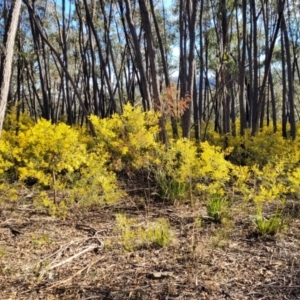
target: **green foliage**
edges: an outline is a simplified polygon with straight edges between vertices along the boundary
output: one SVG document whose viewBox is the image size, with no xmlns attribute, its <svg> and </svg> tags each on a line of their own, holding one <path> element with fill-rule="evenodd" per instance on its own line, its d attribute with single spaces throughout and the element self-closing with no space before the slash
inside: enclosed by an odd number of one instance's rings
<svg viewBox="0 0 300 300">
<path fill-rule="evenodd" d="M 254 223 L 257 229 L 260 234 L 264 235 L 268 234 L 269 235 L 274 235 L 282 230 L 284 226 L 282 216 L 278 213 L 269 217 L 268 219 L 263 216 L 263 214 L 262 209 L 258 209 L 255 218 Z"/>
<path fill-rule="evenodd" d="M 160 247 L 164 247 L 170 244 L 172 240 L 172 234 L 170 229 L 169 224 L 166 219 L 162 218 L 159 218 L 158 220 L 149 225 L 146 229 L 146 233 L 147 239 L 148 239 L 152 242 L 151 243 Z"/>
<path fill-rule="evenodd" d="M 33 234 L 31 234 L 31 241 L 33 244 L 35 248 L 40 249 L 45 245 L 49 245 L 53 242 L 52 241 L 50 238 L 49 234 L 44 234 L 38 237 Z"/>
<path fill-rule="evenodd" d="M 222 219 L 226 217 L 228 208 L 228 200 L 227 202 L 225 198 L 220 195 L 216 194 L 217 195 L 212 195 L 208 201 L 207 206 L 208 215 L 216 222 L 221 223 Z"/>
<path fill-rule="evenodd" d="M 133 218 L 128 219 L 125 215 L 117 214 L 116 216 L 117 226 L 117 230 L 121 235 L 121 242 L 123 246 L 127 251 L 131 251 L 137 248 L 155 246 L 164 247 L 168 245 L 172 242 L 173 236 L 168 222 L 163 218 L 157 219 L 156 221 L 144 224 L 137 224 L 137 221 Z"/>
<path fill-rule="evenodd" d="M 4 248 L 0 248 L 0 259 L 2 259 L 8 252 L 8 248 L 6 247 L 2 247 Z"/>
<path fill-rule="evenodd" d="M 37 209 L 50 215 L 56 217 L 64 219 L 67 217 L 69 209 L 65 200 L 60 201 L 58 204 L 53 201 L 53 199 L 50 199 L 48 194 L 44 191 L 41 191 L 34 199 L 34 204 Z M 69 200 L 67 204 L 70 204 Z"/>
<path fill-rule="evenodd" d="M 182 199 L 186 196 L 187 184 L 188 183 L 183 182 L 179 182 L 166 174 L 163 170 L 160 169 L 155 172 L 155 177 L 159 187 L 159 191 L 160 195 L 163 199 L 168 199 L 172 201 L 174 201 Z"/>
</svg>

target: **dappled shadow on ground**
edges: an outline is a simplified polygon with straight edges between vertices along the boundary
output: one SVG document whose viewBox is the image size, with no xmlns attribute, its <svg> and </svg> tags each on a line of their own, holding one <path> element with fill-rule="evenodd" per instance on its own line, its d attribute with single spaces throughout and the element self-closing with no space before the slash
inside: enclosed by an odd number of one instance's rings
<svg viewBox="0 0 300 300">
<path fill-rule="evenodd" d="M 93 211 L 75 211 L 65 220 L 60 220 L 38 213 L 29 201 L 22 204 L 6 204 L 1 206 L 0 233 L 0 299 L 134 299 L 146 300 L 159 299 L 300 299 L 300 260 L 299 245 L 300 221 L 294 218 L 284 232 L 276 237 L 263 237 L 254 234 L 252 224 L 245 210 L 240 209 L 238 204 L 232 206 L 231 221 L 226 225 L 215 224 L 205 217 L 206 213 L 205 208 L 201 201 L 193 206 L 183 204 L 174 206 L 142 199 L 143 194 L 131 197 L 114 206 L 93 209 Z M 148 247 L 129 252 L 124 250 L 117 232 L 115 217 L 115 213 L 122 213 L 137 219 L 139 224 L 161 217 L 168 219 L 174 234 L 174 239 L 171 245 L 164 248 Z"/>
</svg>

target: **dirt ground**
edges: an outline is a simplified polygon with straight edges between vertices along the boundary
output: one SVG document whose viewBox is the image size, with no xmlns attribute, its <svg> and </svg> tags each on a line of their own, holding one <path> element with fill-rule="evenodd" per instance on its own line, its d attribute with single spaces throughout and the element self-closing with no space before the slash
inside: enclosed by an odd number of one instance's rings
<svg viewBox="0 0 300 300">
<path fill-rule="evenodd" d="M 0 207 L 0 300 L 15 299 L 79 299 L 86 300 L 91 299 L 116 300 L 133 299 L 137 300 L 174 299 L 300 299 L 300 215 L 294 201 L 287 202 L 287 214 L 289 214 L 289 225 L 275 237 L 256 235 L 251 216 L 252 204 L 238 203 L 233 204 L 230 210 L 230 220 L 226 225 L 216 224 L 208 218 L 204 203 L 199 202 L 192 207 L 186 204 L 172 205 L 156 201 L 142 201 L 141 197 L 132 195 L 117 204 L 87 211 L 74 210 L 66 220 L 57 219 L 38 212 L 32 204 L 30 197 L 24 199 L 22 203 L 3 203 Z M 172 244 L 163 248 L 153 247 L 143 248 L 128 252 L 122 246 L 121 239 L 116 230 L 115 213 L 122 213 L 135 218 L 141 223 L 161 217 L 166 218 L 169 222 L 174 235 Z"/>
</svg>

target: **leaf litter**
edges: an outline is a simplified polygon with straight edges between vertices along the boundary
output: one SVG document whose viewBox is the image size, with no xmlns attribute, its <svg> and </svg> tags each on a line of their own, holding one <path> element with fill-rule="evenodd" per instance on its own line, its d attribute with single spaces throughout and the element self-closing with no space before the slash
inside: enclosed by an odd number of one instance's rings
<svg viewBox="0 0 300 300">
<path fill-rule="evenodd" d="M 206 212 L 203 204 L 191 206 L 182 204 L 173 206 L 163 203 L 148 201 L 146 206 L 142 208 L 135 204 L 141 200 L 133 197 L 123 203 L 82 212 L 75 211 L 65 220 L 56 219 L 37 212 L 29 202 L 21 205 L 13 204 L 6 204 L 1 207 L 0 222 L 0 299 L 6 300 L 39 299 L 139 299 L 143 300 L 162 299 L 285 299 L 300 299 L 300 222 L 296 217 L 283 232 L 274 237 L 256 235 L 253 230 L 253 225 L 244 211 L 234 213 L 231 220 L 233 225 L 226 229 L 223 225 L 213 223 L 210 219 L 205 217 Z M 141 247 L 130 252 L 125 250 L 116 229 L 115 214 L 120 212 L 135 218 L 142 224 L 162 216 L 168 220 L 174 235 L 172 243 L 164 248 L 152 247 Z M 196 221 L 204 215 L 200 226 Z M 19 233 L 14 234 L 11 228 Z"/>
</svg>

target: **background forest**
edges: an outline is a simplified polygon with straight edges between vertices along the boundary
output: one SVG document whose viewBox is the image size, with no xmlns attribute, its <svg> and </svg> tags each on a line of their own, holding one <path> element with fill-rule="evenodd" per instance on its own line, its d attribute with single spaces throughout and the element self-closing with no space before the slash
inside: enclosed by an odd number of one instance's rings
<svg viewBox="0 0 300 300">
<path fill-rule="evenodd" d="M 162 112 L 164 121 L 172 120 L 173 135 L 177 138 L 181 126 L 183 137 L 189 137 L 191 133 L 197 140 L 206 138 L 200 129 L 211 122 L 215 131 L 219 133 L 243 134 L 248 127 L 254 136 L 264 125 L 271 126 L 274 132 L 278 130 L 278 123 L 283 136 L 295 138 L 298 114 L 300 73 L 299 68 L 299 3 L 295 1 L 141 1 L 42 1 L 23 1 L 16 41 L 9 97 L 9 107 L 17 105 L 18 113 L 26 111 L 36 120 L 42 117 L 55 123 L 62 120 L 71 125 L 76 123 L 83 124 L 91 114 L 104 118 L 123 111 L 123 105 L 128 102 L 135 106 L 142 106 L 144 111 L 151 109 Z M 0 4 L 0 39 L 2 46 L 6 43 L 11 11 L 11 1 L 3 0 Z M 1 50 L 2 62 L 6 53 Z"/>
</svg>

